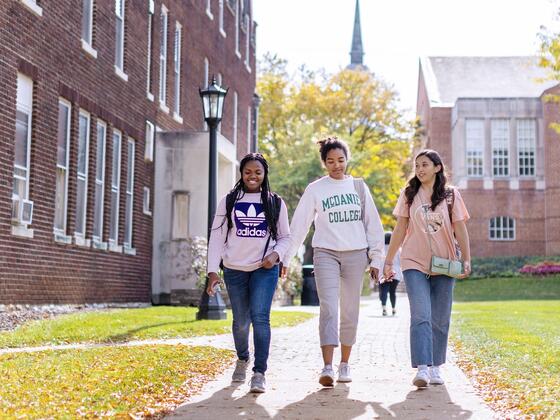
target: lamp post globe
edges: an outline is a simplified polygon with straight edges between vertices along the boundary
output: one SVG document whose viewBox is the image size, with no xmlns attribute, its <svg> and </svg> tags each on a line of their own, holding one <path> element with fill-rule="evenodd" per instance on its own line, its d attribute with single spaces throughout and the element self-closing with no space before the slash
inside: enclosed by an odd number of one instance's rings
<svg viewBox="0 0 560 420">
<path fill-rule="evenodd" d="M 217 127 L 222 118 L 225 98 L 228 90 L 223 88 L 217 84 L 214 75 L 210 85 L 204 89 L 198 89 L 202 102 L 204 118 L 209 127 L 209 173 L 208 202 L 207 239 L 209 243 L 212 224 L 216 209 L 217 197 Z M 199 304 L 199 309 L 196 315 L 197 319 L 226 319 L 225 304 L 218 289 L 213 296 L 209 296 L 206 291 L 208 283 L 207 277 L 205 285 Z"/>
</svg>

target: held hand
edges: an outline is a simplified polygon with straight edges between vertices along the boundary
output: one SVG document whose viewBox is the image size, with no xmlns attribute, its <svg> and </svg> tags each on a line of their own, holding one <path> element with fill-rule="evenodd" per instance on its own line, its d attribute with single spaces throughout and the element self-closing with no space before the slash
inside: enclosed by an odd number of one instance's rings
<svg viewBox="0 0 560 420">
<path fill-rule="evenodd" d="M 385 281 L 392 281 L 393 277 L 394 277 L 395 273 L 393 269 L 393 265 L 388 263 L 385 263 L 383 269 L 383 276 L 385 279 Z"/>
<path fill-rule="evenodd" d="M 274 251 L 268 255 L 263 259 L 262 263 L 262 267 L 266 269 L 269 269 L 273 267 L 279 260 L 279 254 L 275 251 Z"/>
<path fill-rule="evenodd" d="M 282 267 L 281 273 L 281 277 L 282 279 L 286 279 L 288 274 L 288 267 L 284 265 Z"/>
<path fill-rule="evenodd" d="M 206 291 L 209 296 L 214 296 L 216 287 L 221 281 L 221 280 L 217 273 L 213 272 L 212 272 L 208 274 L 208 285 Z"/>
<path fill-rule="evenodd" d="M 369 272 L 370 272 L 370 276 L 372 280 L 377 281 L 379 276 L 379 269 L 372 267 L 370 267 Z"/>
</svg>

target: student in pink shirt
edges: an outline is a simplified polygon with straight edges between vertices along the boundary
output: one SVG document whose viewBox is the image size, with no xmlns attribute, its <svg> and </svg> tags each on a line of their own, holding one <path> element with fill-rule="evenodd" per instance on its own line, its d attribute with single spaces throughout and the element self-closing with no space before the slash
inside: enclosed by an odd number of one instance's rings
<svg viewBox="0 0 560 420">
<path fill-rule="evenodd" d="M 447 187 L 444 165 L 438 153 L 433 150 L 423 150 L 415 157 L 415 173 L 400 196 L 393 213 L 398 219 L 391 239 L 383 270 L 384 276 L 388 278 L 394 277 L 393 260 L 402 243 L 401 265 L 408 295 L 411 315 L 410 332 L 411 364 L 417 371 L 412 383 L 417 387 L 444 384 L 438 368 L 445 363 L 455 278 L 431 273 L 430 266 L 432 255 L 451 260 L 463 259 L 464 272 L 458 277 L 465 278 L 471 273 L 470 248 L 466 222 L 470 217 L 458 189 Z M 456 249 L 456 241 L 460 249 L 460 256 Z"/>
</svg>

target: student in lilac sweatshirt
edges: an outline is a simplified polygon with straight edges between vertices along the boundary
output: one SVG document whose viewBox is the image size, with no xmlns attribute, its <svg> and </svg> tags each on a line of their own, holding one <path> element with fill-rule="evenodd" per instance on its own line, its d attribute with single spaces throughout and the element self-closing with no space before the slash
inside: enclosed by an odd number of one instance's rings
<svg viewBox="0 0 560 420">
<path fill-rule="evenodd" d="M 279 264 L 289 245 L 290 230 L 286 205 L 278 195 L 270 191 L 268 176 L 268 163 L 260 153 L 250 153 L 241 160 L 240 167 L 241 177 L 233 189 L 220 201 L 213 223 L 208 248 L 208 294 L 213 295 L 220 280 L 219 273 L 221 261 L 223 265 L 223 276 L 231 303 L 233 315 L 232 331 L 238 359 L 232 378 L 232 382 L 244 382 L 249 362 L 249 333 L 251 323 L 253 327 L 254 349 L 254 364 L 250 387 L 250 392 L 265 393 L 265 377 L 271 337 L 270 320 L 271 306 L 279 275 Z"/>
</svg>

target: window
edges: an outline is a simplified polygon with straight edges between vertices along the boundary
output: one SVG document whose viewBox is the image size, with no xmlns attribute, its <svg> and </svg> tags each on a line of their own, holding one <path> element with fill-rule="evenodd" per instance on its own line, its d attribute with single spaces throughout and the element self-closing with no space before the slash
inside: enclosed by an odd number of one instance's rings
<svg viewBox="0 0 560 420">
<path fill-rule="evenodd" d="M 218 17 L 219 23 L 219 28 L 221 35 L 226 36 L 226 34 L 224 30 L 224 0 L 219 0 L 219 13 Z"/>
<path fill-rule="evenodd" d="M 12 219 L 16 224 L 21 225 L 31 224 L 32 204 L 29 199 L 31 136 L 32 109 L 33 97 L 33 81 L 28 77 L 18 73 L 17 80 L 16 128 L 15 133 L 14 162 L 12 204 Z"/>
<path fill-rule="evenodd" d="M 491 134 L 492 156 L 492 160 L 493 176 L 498 177 L 509 176 L 509 120 L 505 119 L 493 119 L 491 122 Z"/>
<path fill-rule="evenodd" d="M 125 0 L 115 0 L 116 27 L 116 46 L 115 65 L 117 69 L 124 73 L 124 49 L 125 27 L 124 16 L 125 18 Z"/>
<path fill-rule="evenodd" d="M 174 117 L 179 117 L 180 113 L 180 107 L 181 97 L 180 93 L 181 83 L 181 35 L 182 29 L 181 25 L 177 21 L 175 31 L 174 54 L 174 97 L 175 101 L 174 105 Z"/>
<path fill-rule="evenodd" d="M 147 96 L 152 102 L 154 98 L 152 92 L 151 75 L 152 53 L 152 44 L 153 22 L 153 18 L 155 10 L 155 5 L 154 0 L 148 0 L 148 37 L 147 60 L 147 87 L 146 85 L 147 92 Z"/>
<path fill-rule="evenodd" d="M 515 240 L 515 219 L 508 217 L 495 217 L 490 219 L 489 226 L 489 240 L 495 240 L 500 241 Z"/>
<path fill-rule="evenodd" d="M 519 174 L 521 176 L 534 176 L 536 163 L 535 161 L 536 151 L 536 121 L 533 119 L 522 119 L 517 121 L 518 160 Z"/>
<path fill-rule="evenodd" d="M 82 38 L 87 44 L 91 46 L 93 45 L 93 41 L 92 37 L 93 33 L 93 0 L 83 0 L 82 19 Z"/>
<path fill-rule="evenodd" d="M 133 195 L 134 183 L 135 143 L 133 139 L 129 138 L 127 142 L 127 174 L 126 193 L 125 216 L 125 223 L 124 242 L 125 248 L 132 248 L 133 224 Z"/>
<path fill-rule="evenodd" d="M 67 225 L 68 180 L 70 137 L 71 109 L 70 102 L 60 99 L 58 109 L 58 127 L 57 150 L 56 181 L 55 209 L 54 226 L 54 231 L 65 236 Z"/>
<path fill-rule="evenodd" d="M 161 105 L 165 105 L 166 101 L 166 74 L 167 52 L 167 42 L 168 20 L 168 10 L 163 5 L 162 7 L 161 13 L 160 44 L 159 72 L 160 73 L 159 90 L 159 100 Z"/>
<path fill-rule="evenodd" d="M 175 192 L 173 196 L 173 208 L 172 239 L 188 239 L 189 197 L 188 193 L 184 192 Z"/>
<path fill-rule="evenodd" d="M 21 0 L 22 4 L 28 8 L 29 10 L 35 14 L 40 17 L 42 16 L 42 8 L 38 5 L 36 0 Z"/>
<path fill-rule="evenodd" d="M 146 121 L 145 147 L 145 160 L 153 163 L 154 155 L 154 142 L 155 134 L 154 125 L 150 121 Z"/>
<path fill-rule="evenodd" d="M 148 187 L 144 187 L 143 190 L 143 213 L 147 215 L 152 215 L 150 208 L 150 190 Z"/>
<path fill-rule="evenodd" d="M 94 196 L 95 201 L 94 206 L 94 210 L 93 239 L 101 243 L 103 239 L 103 216 L 104 200 L 105 178 L 105 162 L 107 126 L 103 121 L 97 121 L 97 136 L 96 159 L 95 191 Z"/>
<path fill-rule="evenodd" d="M 235 6 L 235 51 L 237 56 L 241 58 L 241 55 L 239 49 L 239 19 L 240 21 L 239 14 L 239 0 L 237 0 Z"/>
<path fill-rule="evenodd" d="M 111 192 L 110 222 L 109 237 L 109 241 L 114 250 L 118 243 L 119 206 L 120 192 L 120 175 L 121 153 L 121 146 L 122 134 L 118 131 L 115 130 L 113 134 L 112 151 Z"/>
<path fill-rule="evenodd" d="M 467 170 L 467 176 L 478 177 L 483 176 L 484 154 L 484 120 L 480 119 L 468 119 L 466 122 L 466 148 Z"/>
<path fill-rule="evenodd" d="M 78 153 L 77 176 L 76 205 L 75 234 L 83 238 L 86 232 L 87 193 L 88 175 L 88 162 L 89 148 L 90 126 L 90 115 L 86 112 L 80 109 L 78 133 Z"/>
<path fill-rule="evenodd" d="M 233 100 L 233 142 L 235 146 L 237 144 L 238 132 L 238 95 L 236 91 L 234 91 Z"/>
<path fill-rule="evenodd" d="M 251 30 L 250 23 L 250 16 L 248 13 L 244 15 L 245 27 L 246 27 L 245 48 L 245 64 L 246 68 L 250 71 L 250 34 Z"/>
</svg>

